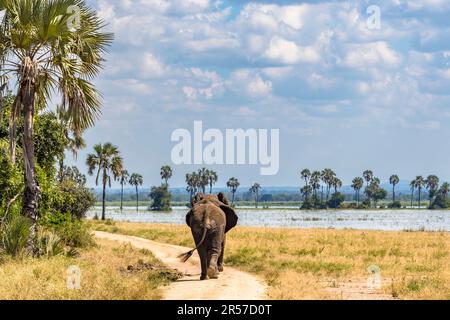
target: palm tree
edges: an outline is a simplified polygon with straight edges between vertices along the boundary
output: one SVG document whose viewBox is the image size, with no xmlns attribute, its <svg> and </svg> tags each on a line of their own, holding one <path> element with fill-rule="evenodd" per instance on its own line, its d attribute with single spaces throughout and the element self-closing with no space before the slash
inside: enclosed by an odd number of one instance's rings
<svg viewBox="0 0 450 320">
<path fill-rule="evenodd" d="M 199 186 L 199 180 L 200 182 L 199 175 L 195 172 L 194 172 L 186 174 L 186 182 L 187 186 L 186 190 L 189 192 L 190 196 L 190 202 L 192 202 L 192 199 L 195 194 L 198 190 Z"/>
<path fill-rule="evenodd" d="M 218 181 L 218 176 L 216 172 L 212 170 L 209 170 L 209 173 L 208 178 L 210 190 L 209 191 L 210 195 L 212 192 L 212 188 L 214 184 Z"/>
<path fill-rule="evenodd" d="M 34 119 L 36 112 L 50 100 L 53 92 L 60 92 L 62 97 L 62 107 L 68 112 L 72 127 L 80 132 L 93 125 L 100 112 L 100 102 L 98 93 L 91 81 L 97 76 L 102 66 L 106 50 L 113 38 L 112 34 L 100 32 L 104 25 L 94 11 L 87 6 L 85 1 L 77 0 L 43 1 L 21 0 L 0 0 L 0 12 L 5 11 L 0 26 L 0 77 L 13 76 L 17 90 L 10 118 L 10 154 L 12 162 L 15 163 L 16 141 L 16 126 L 19 116 L 23 119 L 23 151 L 25 175 L 25 187 L 22 214 L 30 219 L 31 226 L 28 244 L 31 249 L 36 250 L 32 239 L 36 236 L 40 190 L 37 183 L 35 163 L 34 136 Z M 79 9 L 79 21 L 83 21 L 76 28 L 70 23 L 73 18 L 67 11 L 73 5 Z"/>
<path fill-rule="evenodd" d="M 333 180 L 336 176 L 335 172 L 332 170 L 327 168 L 323 170 L 322 174 L 322 178 L 327 187 L 326 190 L 326 201 L 328 200 L 330 191 L 331 189 Z"/>
<path fill-rule="evenodd" d="M 313 197 L 317 197 L 317 190 L 320 189 L 321 172 L 319 171 L 314 171 L 311 173 L 311 177 L 309 181 L 311 185 L 312 189 Z"/>
<path fill-rule="evenodd" d="M 249 190 L 250 192 L 254 194 L 255 198 L 255 208 L 258 208 L 259 192 L 261 188 L 260 184 L 259 183 L 255 183 Z"/>
<path fill-rule="evenodd" d="M 202 193 L 205 193 L 206 187 L 209 183 L 209 170 L 205 168 L 202 168 L 198 170 L 199 186 L 200 189 L 201 187 Z"/>
<path fill-rule="evenodd" d="M 415 180 L 415 188 L 417 188 L 419 192 L 418 201 L 418 205 L 420 210 L 421 204 L 421 191 L 424 185 L 425 185 L 425 181 L 422 176 L 417 176 Z"/>
<path fill-rule="evenodd" d="M 416 185 L 415 184 L 415 180 L 412 180 L 410 183 L 411 196 L 411 208 L 413 207 L 413 203 L 414 193 Z"/>
<path fill-rule="evenodd" d="M 359 177 L 355 177 L 352 181 L 352 185 L 351 186 L 355 191 L 355 196 L 357 201 L 357 205 L 359 205 L 359 201 L 360 197 L 359 196 L 360 190 L 363 186 L 364 182 L 363 178 Z"/>
<path fill-rule="evenodd" d="M 389 180 L 390 184 L 392 184 L 393 188 L 392 186 L 393 200 L 393 204 L 395 201 L 395 186 L 399 183 L 399 179 L 398 175 L 394 174 L 390 176 Z"/>
<path fill-rule="evenodd" d="M 305 185 L 308 185 L 309 184 L 308 180 L 310 179 L 311 175 L 311 173 L 309 169 L 306 169 L 302 170 L 300 174 L 301 174 L 301 178 L 305 180 Z"/>
<path fill-rule="evenodd" d="M 165 185 L 168 186 L 168 181 L 172 176 L 173 172 L 171 167 L 167 165 L 166 165 L 162 167 L 160 173 L 161 178 L 165 181 Z"/>
<path fill-rule="evenodd" d="M 121 170 L 119 177 L 119 181 L 121 186 L 121 201 L 120 208 L 121 212 L 123 208 L 123 191 L 124 185 L 126 185 L 128 181 L 129 177 L 129 174 L 127 170 Z"/>
<path fill-rule="evenodd" d="M 429 175 L 425 181 L 426 187 L 428 189 L 429 193 L 429 197 L 430 207 L 431 205 L 432 199 L 436 194 L 437 191 L 439 187 L 439 178 L 435 175 Z"/>
<path fill-rule="evenodd" d="M 97 170 L 96 177 L 96 186 L 99 182 L 100 173 L 102 176 L 102 220 L 105 220 L 105 210 L 106 188 L 107 184 L 111 188 L 111 176 L 115 180 L 119 177 L 121 172 L 123 169 L 123 160 L 120 155 L 118 148 L 110 143 L 105 143 L 104 145 L 98 144 L 94 146 L 94 153 L 88 154 L 86 162 L 88 169 L 88 174 L 93 175 L 95 170 Z"/>
<path fill-rule="evenodd" d="M 137 173 L 132 173 L 129 180 L 129 184 L 135 187 L 136 195 L 136 210 L 138 213 L 139 204 L 139 200 L 138 187 L 143 185 L 143 176 Z"/>
<path fill-rule="evenodd" d="M 227 181 L 227 186 L 230 190 L 232 194 L 232 204 L 234 204 L 235 194 L 237 190 L 240 185 L 240 184 L 237 178 L 233 177 Z"/>
</svg>

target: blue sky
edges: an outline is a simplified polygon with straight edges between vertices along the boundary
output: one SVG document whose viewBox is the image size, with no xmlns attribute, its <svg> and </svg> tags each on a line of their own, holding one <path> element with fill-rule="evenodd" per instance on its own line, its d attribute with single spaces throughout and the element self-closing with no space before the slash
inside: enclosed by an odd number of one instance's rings
<svg viewBox="0 0 450 320">
<path fill-rule="evenodd" d="M 164 164 L 171 164 L 170 152 L 174 144 L 170 140 L 171 132 L 179 127 L 192 130 L 194 120 L 202 120 L 205 128 L 280 128 L 280 172 L 274 176 L 259 176 L 259 166 L 216 166 L 222 186 L 230 176 L 237 176 L 245 186 L 257 181 L 263 185 L 280 186 L 300 185 L 299 172 L 301 168 L 320 169 L 330 166 L 346 183 L 369 167 L 384 181 L 392 173 L 398 173 L 401 179 L 409 179 L 416 175 L 438 174 L 443 180 L 450 180 L 449 151 L 447 141 L 450 131 L 450 1 L 440 0 L 322 1 L 115 0 L 89 0 L 116 35 L 105 69 L 96 82 L 103 95 L 103 114 L 96 127 L 86 133 L 88 148 L 80 153 L 77 163 L 83 169 L 86 155 L 95 143 L 109 141 L 119 146 L 129 171 L 143 173 L 146 187 L 160 183 L 159 168 Z M 367 28 L 367 8 L 376 4 L 381 10 L 381 29 L 375 30 Z M 195 166 L 174 166 L 173 186 L 183 186 L 185 172 L 195 170 Z"/>
</svg>

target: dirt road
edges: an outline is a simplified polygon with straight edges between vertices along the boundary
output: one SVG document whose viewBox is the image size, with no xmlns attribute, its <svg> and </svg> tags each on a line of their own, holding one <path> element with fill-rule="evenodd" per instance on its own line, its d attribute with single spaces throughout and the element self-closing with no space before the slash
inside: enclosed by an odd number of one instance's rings
<svg viewBox="0 0 450 320">
<path fill-rule="evenodd" d="M 107 232 L 95 231 L 95 236 L 99 238 L 116 241 L 124 243 L 129 243 L 137 248 L 144 248 L 149 250 L 161 261 L 170 268 L 175 269 L 183 273 L 184 277 L 173 283 L 170 286 L 163 288 L 163 295 L 165 300 L 173 300 L 177 299 L 184 300 L 259 300 L 265 298 L 266 285 L 261 280 L 254 276 L 230 267 L 225 266 L 225 271 L 220 274 L 220 278 L 215 280 L 199 281 L 200 273 L 199 259 L 196 252 L 187 263 L 180 262 L 177 258 L 178 255 L 192 249 L 163 243 L 160 243 L 137 237 L 108 233 Z"/>
</svg>

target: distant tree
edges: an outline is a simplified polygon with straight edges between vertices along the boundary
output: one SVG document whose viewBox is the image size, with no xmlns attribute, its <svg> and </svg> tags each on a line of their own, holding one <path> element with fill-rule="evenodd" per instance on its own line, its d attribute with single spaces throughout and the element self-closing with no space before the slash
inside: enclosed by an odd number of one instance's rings
<svg viewBox="0 0 450 320">
<path fill-rule="evenodd" d="M 209 187 L 209 192 L 211 195 L 213 186 L 218 180 L 218 176 L 216 172 L 212 170 L 209 170 L 208 175 Z"/>
<path fill-rule="evenodd" d="M 129 175 L 128 171 L 123 169 L 124 170 L 121 170 L 119 177 L 119 181 L 121 186 L 121 190 L 120 207 L 120 211 L 124 210 L 123 209 L 123 193 L 124 185 L 126 185 L 128 181 L 129 177 Z"/>
<path fill-rule="evenodd" d="M 380 188 L 380 181 L 378 178 L 374 177 L 372 177 L 372 178 L 369 185 L 367 186 L 365 190 L 365 194 L 370 204 L 371 200 L 375 201 L 374 202 L 375 207 L 376 205 L 376 200 L 377 202 L 376 195 Z"/>
<path fill-rule="evenodd" d="M 200 182 L 199 175 L 195 172 L 190 173 L 186 174 L 186 185 L 187 183 L 186 191 L 189 193 L 190 197 L 190 202 L 192 202 L 193 196 L 197 193 L 199 186 L 199 180 Z"/>
<path fill-rule="evenodd" d="M 446 200 L 448 194 L 450 191 L 450 184 L 448 182 L 444 182 L 441 186 L 439 192 L 441 194 L 445 197 Z"/>
<path fill-rule="evenodd" d="M 255 203 L 255 208 L 258 208 L 259 196 L 259 192 L 261 189 L 261 187 L 259 183 L 255 183 L 249 190 L 253 195 L 254 193 Z"/>
<path fill-rule="evenodd" d="M 237 178 L 233 177 L 227 181 L 227 186 L 232 194 L 232 204 L 234 204 L 235 196 L 237 190 L 240 185 L 240 184 Z"/>
<path fill-rule="evenodd" d="M 64 166 L 63 169 L 62 176 L 62 180 L 61 182 L 65 180 L 71 180 L 80 186 L 85 186 L 86 182 L 86 176 L 80 172 L 76 166 Z"/>
<path fill-rule="evenodd" d="M 431 207 L 432 200 L 436 195 L 439 188 L 439 178 L 435 175 L 429 175 L 425 181 L 426 188 L 428 189 L 429 195 L 429 203 Z"/>
<path fill-rule="evenodd" d="M 311 173 L 309 169 L 303 169 L 300 174 L 301 178 L 303 179 L 305 184 L 303 188 L 301 188 L 302 197 L 303 196 L 305 201 L 307 200 L 310 193 L 312 193 L 312 188 L 309 184 L 309 180 L 311 176 Z"/>
<path fill-rule="evenodd" d="M 139 198 L 138 187 L 143 185 L 143 176 L 137 173 L 132 173 L 128 181 L 130 185 L 135 187 L 136 195 L 136 210 L 138 213 L 139 209 Z"/>
<path fill-rule="evenodd" d="M 173 172 L 171 167 L 167 165 L 166 165 L 161 168 L 160 173 L 161 178 L 164 180 L 166 185 L 168 185 L 168 181 L 172 176 Z"/>
<path fill-rule="evenodd" d="M 302 196 L 304 201 L 308 201 L 308 196 L 311 192 L 312 194 L 312 187 L 310 185 L 307 185 L 303 186 L 300 190 L 300 192 Z"/>
<path fill-rule="evenodd" d="M 309 181 L 312 188 L 312 193 L 314 198 L 318 197 L 317 196 L 317 190 L 319 190 L 321 186 L 320 187 L 321 173 L 320 171 L 314 171 L 311 173 L 311 177 Z"/>
<path fill-rule="evenodd" d="M 399 179 L 398 175 L 394 174 L 392 175 L 391 175 L 389 180 L 390 184 L 392 184 L 393 203 L 395 203 L 395 186 L 399 183 Z"/>
<path fill-rule="evenodd" d="M 159 187 L 153 186 L 149 195 L 152 201 L 152 203 L 150 207 L 151 210 L 156 211 L 171 211 L 171 194 L 168 190 L 167 184 L 164 184 Z"/>
<path fill-rule="evenodd" d="M 413 203 L 414 193 L 416 187 L 415 182 L 415 180 L 412 180 L 409 185 L 410 186 L 411 194 L 411 205 L 410 203 L 411 208 L 413 207 Z"/>
<path fill-rule="evenodd" d="M 323 170 L 322 175 L 322 179 L 326 186 L 326 199 L 328 202 L 329 195 L 331 188 L 333 185 L 333 181 L 336 176 L 335 172 L 332 170 L 327 168 Z"/>
<path fill-rule="evenodd" d="M 209 183 L 209 170 L 205 168 L 202 168 L 198 170 L 198 177 L 199 187 L 201 188 L 202 192 L 202 193 L 206 193 L 206 187 Z"/>
<path fill-rule="evenodd" d="M 422 176 L 417 176 L 415 180 L 414 181 L 415 188 L 418 190 L 418 202 L 419 210 L 421 207 L 421 191 L 425 184 L 425 181 Z"/>
<path fill-rule="evenodd" d="M 123 161 L 118 148 L 110 143 L 105 143 L 104 145 L 100 144 L 94 145 L 94 153 L 88 154 L 86 162 L 88 169 L 88 174 L 93 175 L 95 170 L 97 170 L 96 179 L 96 185 L 98 185 L 100 175 L 102 175 L 102 220 L 105 220 L 105 210 L 106 188 L 107 184 L 111 188 L 111 177 L 115 180 L 118 178 L 123 168 Z"/>
<path fill-rule="evenodd" d="M 352 185 L 351 186 L 355 191 L 355 196 L 357 203 L 358 206 L 359 204 L 360 196 L 359 198 L 360 191 L 363 186 L 364 180 L 363 182 L 363 178 L 359 177 L 355 177 L 352 181 Z"/>
<path fill-rule="evenodd" d="M 370 170 L 365 170 L 363 173 L 363 177 L 366 182 L 366 190 L 369 186 L 369 183 L 372 181 L 373 177 L 373 172 Z M 370 197 L 369 200 L 370 202 Z"/>
<path fill-rule="evenodd" d="M 300 174 L 302 179 L 304 179 L 305 183 L 305 185 L 308 185 L 309 184 L 309 180 L 311 176 L 311 173 L 309 169 L 303 169 Z"/>
</svg>

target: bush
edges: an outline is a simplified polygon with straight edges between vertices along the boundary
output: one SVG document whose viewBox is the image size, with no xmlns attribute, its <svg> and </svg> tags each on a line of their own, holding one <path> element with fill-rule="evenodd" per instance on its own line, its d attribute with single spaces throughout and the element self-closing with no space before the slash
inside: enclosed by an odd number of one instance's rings
<svg viewBox="0 0 450 320">
<path fill-rule="evenodd" d="M 92 236 L 88 228 L 84 222 L 70 215 L 70 214 L 55 213 L 53 214 L 48 214 L 43 217 L 40 222 L 41 226 L 46 230 L 52 231 L 58 235 L 65 246 L 68 246 L 73 248 L 84 247 L 92 246 L 94 244 Z"/>
<path fill-rule="evenodd" d="M 438 194 L 434 199 L 432 202 L 432 203 L 429 208 L 432 209 L 445 209 L 449 207 L 449 203 L 448 199 L 444 196 L 440 194 Z"/>
<path fill-rule="evenodd" d="M 39 256 L 51 257 L 59 255 L 64 253 L 64 244 L 60 237 L 55 233 L 50 231 L 40 230 L 38 233 L 37 241 L 37 245 L 39 252 Z"/>
<path fill-rule="evenodd" d="M 389 203 L 388 206 L 388 208 L 401 208 L 402 206 L 401 207 L 401 202 L 396 200 L 397 201 L 392 202 L 394 203 Z"/>
<path fill-rule="evenodd" d="M 0 226 L 0 247 L 4 253 L 13 256 L 11 257 L 16 257 L 23 254 L 25 250 L 30 233 L 30 224 L 27 218 L 24 217 L 19 214 L 12 214 L 4 220 Z"/>
<path fill-rule="evenodd" d="M 153 201 L 150 207 L 151 210 L 156 211 L 170 211 L 172 210 L 171 205 L 171 194 L 168 190 L 168 186 L 164 184 L 159 187 L 153 186 L 149 195 L 150 197 Z"/>
<path fill-rule="evenodd" d="M 340 208 L 342 202 L 344 202 L 345 198 L 345 197 L 342 193 L 338 192 L 337 193 L 333 193 L 333 194 L 327 203 L 329 208 Z"/>
</svg>

